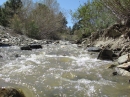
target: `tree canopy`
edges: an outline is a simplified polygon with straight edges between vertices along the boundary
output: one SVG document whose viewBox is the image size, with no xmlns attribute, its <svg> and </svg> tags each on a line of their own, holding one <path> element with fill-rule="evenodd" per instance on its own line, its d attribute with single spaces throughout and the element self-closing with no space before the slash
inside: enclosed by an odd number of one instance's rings
<svg viewBox="0 0 130 97">
<path fill-rule="evenodd" d="M 53 39 L 57 39 L 61 38 L 59 36 L 62 31 L 63 33 L 65 29 L 66 31 L 66 26 L 67 22 L 65 17 L 63 13 L 60 11 L 58 2 L 56 1 L 58 0 L 40 0 L 40 2 L 35 2 L 34 4 L 33 0 L 7 0 L 4 5 L 0 9 L 0 16 L 3 18 L 0 18 L 0 23 L 1 25 L 11 27 L 15 32 L 20 34 L 24 34 L 32 38 L 41 39 L 46 39 L 44 38 Z"/>
<path fill-rule="evenodd" d="M 92 0 L 85 3 L 85 4 L 80 6 L 77 10 L 77 11 L 72 14 L 73 19 L 75 23 L 73 27 L 74 32 L 75 31 L 78 31 L 78 33 L 85 34 L 87 35 L 85 36 L 88 36 L 93 32 L 107 27 L 114 22 L 115 22 L 116 19 L 114 15 L 110 13 L 112 12 L 107 8 L 106 7 L 102 2 L 103 1 L 97 0 Z"/>
</svg>

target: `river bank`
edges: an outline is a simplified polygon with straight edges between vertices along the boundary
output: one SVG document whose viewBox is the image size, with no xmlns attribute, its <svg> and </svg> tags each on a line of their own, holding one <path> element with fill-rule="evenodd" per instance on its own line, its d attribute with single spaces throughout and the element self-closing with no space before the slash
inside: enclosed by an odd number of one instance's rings
<svg viewBox="0 0 130 97">
<path fill-rule="evenodd" d="M 105 29 L 103 29 L 101 30 L 91 34 L 91 36 L 85 39 L 82 39 L 83 46 L 84 44 L 87 50 L 88 47 L 94 47 L 95 50 L 102 50 L 99 55 L 104 56 L 100 58 L 99 58 L 100 56 L 97 58 L 102 59 L 104 59 L 102 58 L 107 56 L 107 60 L 111 59 L 111 60 L 115 62 L 114 64 L 115 70 L 116 73 L 114 73 L 114 75 L 116 74 L 117 75 L 118 74 L 122 76 L 130 76 L 130 67 L 129 69 L 130 65 L 130 56 L 129 58 L 130 52 L 130 28 L 129 26 L 122 23 L 117 23 Z M 113 65 L 112 66 L 113 68 Z"/>
</svg>

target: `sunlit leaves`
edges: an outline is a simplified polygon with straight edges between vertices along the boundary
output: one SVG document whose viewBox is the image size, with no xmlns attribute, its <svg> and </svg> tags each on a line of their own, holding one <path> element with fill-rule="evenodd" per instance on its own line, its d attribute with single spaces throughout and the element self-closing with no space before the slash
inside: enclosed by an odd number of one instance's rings
<svg viewBox="0 0 130 97">
<path fill-rule="evenodd" d="M 79 7 L 75 13 L 73 13 L 73 20 L 75 20 L 76 25 L 78 25 L 78 27 L 77 31 L 78 29 L 80 33 L 81 32 L 91 35 L 89 34 L 93 32 L 93 31 L 97 31 L 96 30 L 105 28 L 115 21 L 115 18 L 111 13 L 104 5 L 100 0 L 92 0 L 85 3 L 85 4 Z M 77 26 L 74 26 L 73 29 L 76 29 L 77 28 Z"/>
<path fill-rule="evenodd" d="M 130 12 L 130 0 L 101 0 L 107 8 L 111 10 L 114 15 L 120 20 L 129 18 Z"/>
</svg>

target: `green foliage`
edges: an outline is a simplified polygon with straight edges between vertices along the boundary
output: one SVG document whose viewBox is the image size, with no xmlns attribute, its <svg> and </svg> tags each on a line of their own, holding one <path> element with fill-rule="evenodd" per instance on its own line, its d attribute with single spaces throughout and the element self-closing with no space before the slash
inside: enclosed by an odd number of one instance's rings
<svg viewBox="0 0 130 97">
<path fill-rule="evenodd" d="M 28 29 L 27 33 L 27 37 L 28 36 L 32 38 L 39 39 L 40 38 L 39 33 L 39 28 L 36 24 L 34 20 L 30 21 L 30 23 L 28 24 L 27 31 Z"/>
<path fill-rule="evenodd" d="M 22 4 L 21 0 L 10 0 L 6 1 L 6 3 L 4 5 L 5 9 L 7 13 L 10 17 L 13 17 L 14 14 L 18 14 L 19 10 L 20 8 L 21 10 Z"/>
<path fill-rule="evenodd" d="M 10 21 L 16 13 L 17 15 L 19 11 L 20 13 L 19 9 L 20 10 L 22 6 L 22 4 L 21 0 L 10 0 L 6 1 L 7 2 L 3 5 L 4 6 L 0 8 L 0 16 L 1 16 L 0 20 L 0 24 L 4 26 L 9 26 L 10 22 Z"/>
<path fill-rule="evenodd" d="M 14 32 L 16 32 L 18 34 L 23 34 L 22 31 L 22 29 L 23 25 L 21 20 L 18 15 L 15 14 L 13 18 L 11 20 L 11 24 L 10 25 L 12 29 L 13 27 Z"/>
<path fill-rule="evenodd" d="M 130 0 L 99 0 L 102 1 L 105 6 L 109 9 L 110 9 L 113 14 L 120 20 L 122 20 L 130 18 Z"/>
<path fill-rule="evenodd" d="M 9 24 L 9 20 L 8 22 L 6 12 L 4 8 L 0 7 L 0 25 L 5 26 L 7 26 Z"/>
<path fill-rule="evenodd" d="M 32 38 L 39 39 L 57 39 L 61 38 L 58 36 L 60 35 L 66 31 L 66 26 L 67 22 L 65 17 L 62 12 L 59 11 L 59 5 L 57 2 L 57 0 L 40 0 L 40 2 L 33 3 L 33 0 L 9 0 L 3 5 L 5 6 L 1 7 L 0 14 L 1 18 L 0 19 L 0 24 L 4 26 L 8 26 L 12 28 L 16 33 L 20 34 L 24 34 Z"/>
<path fill-rule="evenodd" d="M 33 36 L 33 38 L 39 37 L 37 38 L 42 39 L 46 38 L 53 39 L 57 39 L 59 36 L 58 37 L 59 33 L 57 32 L 63 32 L 65 30 L 66 24 L 66 20 L 62 13 L 60 12 L 56 14 L 52 9 L 48 9 L 50 8 L 44 4 L 40 3 L 39 2 L 36 6 L 35 4 L 36 8 L 32 10 L 30 15 L 28 16 L 27 21 L 26 25 L 27 24 L 29 23 L 27 22 L 31 22 L 32 20 L 35 21 L 35 26 L 34 24 L 32 25 L 31 23 L 31 27 L 33 27 L 36 29 L 33 29 L 34 31 L 35 32 L 28 30 L 28 26 L 26 26 L 27 33 L 30 33 L 27 35 L 31 36 L 34 34 L 35 36 L 35 37 Z M 38 33 L 36 34 L 33 33 Z M 30 30 L 30 27 L 29 28 Z M 35 31 L 36 30 L 38 31 Z"/>
<path fill-rule="evenodd" d="M 92 34 L 90 33 L 97 31 L 99 28 L 99 30 L 107 27 L 114 22 L 115 22 L 116 19 L 111 13 L 102 3 L 100 0 L 91 0 L 91 2 L 89 1 L 83 5 L 79 7 L 77 11 L 74 13 L 73 13 L 72 17 L 73 15 L 73 20 L 75 20 L 76 21 L 74 26 L 73 27 L 74 32 L 76 30 L 77 30 L 82 34 L 80 35 L 84 34 L 82 35 L 88 36 Z"/>
</svg>

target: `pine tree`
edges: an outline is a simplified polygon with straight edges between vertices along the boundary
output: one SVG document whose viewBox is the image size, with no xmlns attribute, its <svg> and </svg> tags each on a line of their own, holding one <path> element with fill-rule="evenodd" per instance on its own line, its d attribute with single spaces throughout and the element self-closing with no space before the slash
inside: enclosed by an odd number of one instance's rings
<svg viewBox="0 0 130 97">
<path fill-rule="evenodd" d="M 10 21 L 13 17 L 14 15 L 19 13 L 21 8 L 22 8 L 22 1 L 20 0 L 10 0 L 6 1 L 3 7 L 0 7 L 0 16 L 1 16 L 0 20 L 0 24 L 4 26 L 9 26 Z"/>
</svg>

